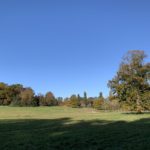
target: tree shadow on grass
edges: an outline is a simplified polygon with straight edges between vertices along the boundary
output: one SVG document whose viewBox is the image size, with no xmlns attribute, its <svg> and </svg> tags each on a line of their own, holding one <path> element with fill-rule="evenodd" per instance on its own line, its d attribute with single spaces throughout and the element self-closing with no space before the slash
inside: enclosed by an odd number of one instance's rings
<svg viewBox="0 0 150 150">
<path fill-rule="evenodd" d="M 62 118 L 58 119 L 49 120 L 45 119 L 37 120 L 39 119 L 17 120 L 0 120 L 0 150 L 7 150 L 5 149 L 12 150 L 131 150 L 150 150 L 150 119 L 142 119 L 137 121 L 131 122 L 118 121 L 114 122 L 114 121 L 99 120 L 85 121 L 80 121 L 75 123 L 74 124 L 70 118 Z"/>
</svg>

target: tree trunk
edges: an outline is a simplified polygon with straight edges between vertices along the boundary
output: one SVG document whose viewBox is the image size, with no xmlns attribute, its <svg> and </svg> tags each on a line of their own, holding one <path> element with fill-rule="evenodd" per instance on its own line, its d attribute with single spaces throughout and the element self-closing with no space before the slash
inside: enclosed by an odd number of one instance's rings
<svg viewBox="0 0 150 150">
<path fill-rule="evenodd" d="M 138 114 L 141 114 L 142 113 L 142 109 L 140 105 L 140 98 L 139 93 L 137 93 L 136 106 L 136 110 Z"/>
</svg>

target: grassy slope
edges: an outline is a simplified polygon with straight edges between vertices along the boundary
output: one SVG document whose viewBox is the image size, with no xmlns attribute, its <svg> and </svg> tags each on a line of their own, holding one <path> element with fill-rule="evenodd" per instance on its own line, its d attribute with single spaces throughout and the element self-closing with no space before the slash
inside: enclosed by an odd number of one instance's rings
<svg viewBox="0 0 150 150">
<path fill-rule="evenodd" d="M 112 149 L 117 150 L 126 149 L 124 150 L 130 149 L 134 150 L 139 149 L 139 150 L 144 149 L 150 150 L 150 114 L 144 114 L 140 115 L 132 114 L 124 114 L 117 112 L 98 112 L 94 110 L 90 109 L 75 109 L 64 107 L 34 107 L 36 108 L 28 107 L 0 107 L 0 149 L 4 150 L 7 149 L 17 150 L 18 149 L 24 150 L 28 149 L 35 150 L 39 149 L 66 150 L 70 150 L 74 149 L 81 150 L 92 150 L 105 149 L 107 150 Z"/>
</svg>

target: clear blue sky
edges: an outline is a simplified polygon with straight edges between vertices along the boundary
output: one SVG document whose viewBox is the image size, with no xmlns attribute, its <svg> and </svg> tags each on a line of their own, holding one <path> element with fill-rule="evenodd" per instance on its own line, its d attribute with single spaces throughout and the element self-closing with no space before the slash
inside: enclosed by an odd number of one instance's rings
<svg viewBox="0 0 150 150">
<path fill-rule="evenodd" d="M 144 50 L 150 56 L 150 0 L 23 0 L 1 0 L 0 3 L 0 81 L 10 84 L 15 83 L 20 83 L 26 86 L 32 87 L 36 93 L 42 92 L 43 94 L 47 91 L 52 91 L 57 96 L 61 96 L 65 97 L 78 93 L 82 95 L 83 91 L 87 91 L 88 96 L 97 96 L 100 91 L 102 91 L 106 97 L 109 92 L 107 85 L 108 80 L 114 76 L 118 68 L 122 56 L 129 50 L 137 49 Z"/>
</svg>

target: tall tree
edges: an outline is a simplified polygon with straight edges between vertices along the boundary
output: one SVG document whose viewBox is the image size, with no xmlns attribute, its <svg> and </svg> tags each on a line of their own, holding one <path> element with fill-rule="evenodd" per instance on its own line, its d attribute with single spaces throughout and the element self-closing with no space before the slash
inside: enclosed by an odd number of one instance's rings
<svg viewBox="0 0 150 150">
<path fill-rule="evenodd" d="M 84 92 L 83 96 L 84 94 L 83 99 L 85 106 L 86 108 L 88 104 L 87 94 L 88 93 Z"/>
<path fill-rule="evenodd" d="M 104 99 L 103 94 L 101 91 L 99 94 L 99 99 Z"/>
<path fill-rule="evenodd" d="M 40 106 L 43 106 L 44 104 L 45 99 L 44 101 L 45 98 L 43 94 L 39 93 L 37 96 L 39 103 Z"/>
<path fill-rule="evenodd" d="M 80 102 L 81 98 L 80 94 L 77 95 L 77 96 L 77 97 Z"/>
<path fill-rule="evenodd" d="M 18 102 L 19 104 L 20 98 L 20 94 L 22 90 L 23 92 L 23 85 L 19 84 L 14 84 L 7 87 L 7 100 L 10 104 L 11 102 L 11 105 L 17 105 Z"/>
<path fill-rule="evenodd" d="M 102 104 L 103 106 L 104 100 L 103 93 L 101 92 L 100 91 L 99 96 L 100 97 L 96 98 L 95 99 L 93 102 L 93 107 L 97 109 L 102 109 Z"/>
<path fill-rule="evenodd" d="M 0 82 L 0 105 L 8 105 L 7 100 L 7 90 L 6 90 L 8 86 L 8 85 L 2 82 Z"/>
<path fill-rule="evenodd" d="M 21 105 L 24 106 L 29 106 L 34 104 L 32 104 L 34 96 L 34 91 L 30 88 L 25 88 L 21 91 L 20 95 L 21 101 Z"/>
<path fill-rule="evenodd" d="M 48 106 L 52 106 L 57 105 L 57 100 L 55 98 L 54 94 L 51 92 L 47 92 L 44 99 L 43 105 Z"/>
<path fill-rule="evenodd" d="M 129 51 L 124 57 L 120 65 L 120 67 L 118 71 L 116 76 L 113 79 L 109 81 L 108 85 L 115 96 L 116 97 L 122 102 L 123 101 L 127 103 L 131 106 L 132 106 L 132 109 L 137 111 L 140 112 L 145 108 L 145 102 L 143 98 L 143 95 L 147 95 L 144 93 L 149 93 L 150 91 L 150 63 L 144 63 L 144 59 L 146 56 L 144 52 L 145 51 L 136 50 L 132 50 L 134 51 Z M 150 103 L 150 98 L 149 101 Z"/>
</svg>

